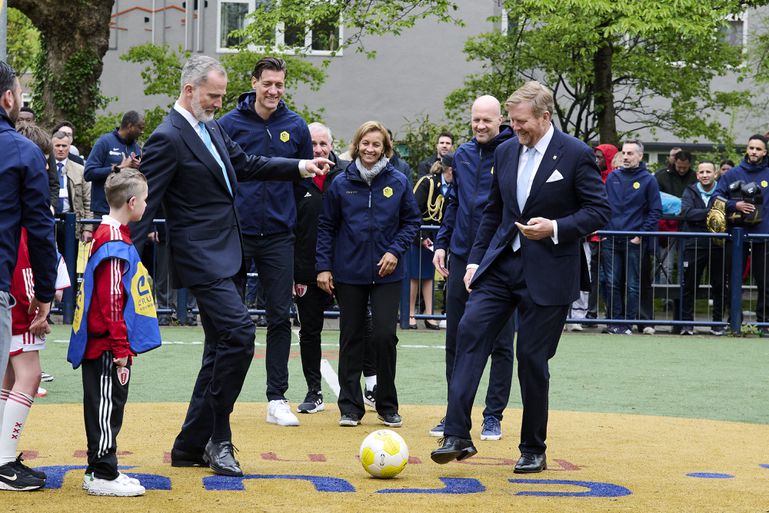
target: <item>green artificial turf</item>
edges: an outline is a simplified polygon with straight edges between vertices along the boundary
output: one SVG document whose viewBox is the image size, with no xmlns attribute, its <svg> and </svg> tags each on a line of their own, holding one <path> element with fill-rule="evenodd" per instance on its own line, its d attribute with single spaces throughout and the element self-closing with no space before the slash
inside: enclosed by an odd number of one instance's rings
<svg viewBox="0 0 769 513">
<path fill-rule="evenodd" d="M 594 333 L 564 333 L 556 356 L 551 362 L 551 382 L 550 405 L 551 409 L 642 414 L 769 423 L 769 408 L 767 404 L 769 341 L 757 338 L 650 336 L 613 336 Z M 165 346 L 136 358 L 129 397 L 131 402 L 188 402 L 201 357 L 203 334 L 200 328 L 172 327 L 162 329 Z M 446 395 L 443 342 L 445 332 L 399 331 L 397 382 L 400 402 L 404 404 L 444 404 Z M 39 400 L 45 403 L 81 402 L 80 371 L 74 371 L 65 360 L 69 326 L 55 325 L 47 348 L 41 355 L 44 370 L 56 376 L 55 382 L 44 384 L 50 396 Z M 258 329 L 256 354 L 241 395 L 243 401 L 265 402 L 264 329 Z M 295 404 L 303 400 L 306 388 L 301 369 L 298 341 L 294 334 L 289 365 L 290 387 L 286 397 Z M 338 331 L 328 330 L 323 333 L 324 355 L 337 370 L 336 350 Z M 520 394 L 515 373 L 509 406 L 520 408 Z M 476 403 L 482 405 L 486 389 L 486 374 L 481 383 Z M 323 383 L 327 402 L 336 401 L 329 387 Z"/>
</svg>

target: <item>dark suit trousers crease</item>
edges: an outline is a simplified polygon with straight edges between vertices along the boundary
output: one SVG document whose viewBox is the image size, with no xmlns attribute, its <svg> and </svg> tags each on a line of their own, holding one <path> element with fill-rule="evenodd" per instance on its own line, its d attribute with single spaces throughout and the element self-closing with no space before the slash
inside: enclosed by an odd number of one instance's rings
<svg viewBox="0 0 769 513">
<path fill-rule="evenodd" d="M 294 254 L 294 233 L 280 233 L 272 235 L 261 236 L 244 234 L 243 239 L 246 268 L 250 267 L 251 260 L 255 263 L 260 282 L 264 290 L 267 327 L 265 360 L 267 379 L 267 388 L 266 395 L 268 400 L 285 400 L 285 394 L 288 389 L 288 363 L 292 336 L 291 331 L 290 310 L 292 303 L 293 266 Z"/>
<path fill-rule="evenodd" d="M 492 416 L 501 421 L 510 396 L 513 369 L 514 365 L 514 337 L 515 331 L 514 316 L 511 316 L 496 336 L 491 352 L 491 366 L 483 416 Z M 469 296 L 464 284 L 464 279 L 467 261 L 452 254 L 449 260 L 450 271 L 446 291 L 446 375 L 447 389 L 450 385 L 455 363 L 457 340 L 457 330 Z"/>
<path fill-rule="evenodd" d="M 369 344 L 376 350 L 377 382 L 376 405 L 379 414 L 398 413 L 398 403 L 395 381 L 398 337 L 396 331 L 401 282 L 394 283 L 367 285 L 336 284 L 335 292 L 340 308 L 340 326 L 339 373 L 340 393 L 337 403 L 342 414 L 352 414 L 362 418 L 365 412 L 360 381 L 364 363 L 365 346 Z M 370 297 L 372 321 L 371 337 L 367 339 L 366 334 L 367 305 Z"/>
<path fill-rule="evenodd" d="M 201 368 L 198 375 L 183 426 L 173 446 L 177 449 L 194 453 L 201 453 L 212 434 L 214 416 L 222 417 L 230 414 L 240 393 L 254 353 L 254 327 L 242 298 L 244 277 L 233 277 L 190 287 L 191 291 L 197 299 L 205 337 Z"/>
<path fill-rule="evenodd" d="M 547 429 L 549 377 L 548 360 L 554 356 L 570 305 L 546 306 L 533 304 L 524 279 L 522 257 L 507 248 L 475 284 L 458 329 L 456 361 L 449 391 L 445 435 L 470 438 L 472 404 L 499 325 L 508 320 L 513 311 L 518 308 L 518 338 L 516 353 L 523 408 L 520 449 L 524 453 L 544 454 Z"/>
</svg>

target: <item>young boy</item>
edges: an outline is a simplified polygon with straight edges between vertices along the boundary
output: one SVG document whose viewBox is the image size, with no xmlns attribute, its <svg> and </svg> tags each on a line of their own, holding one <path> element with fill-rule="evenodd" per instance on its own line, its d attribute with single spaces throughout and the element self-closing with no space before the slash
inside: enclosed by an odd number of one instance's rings
<svg viewBox="0 0 769 513">
<path fill-rule="evenodd" d="M 22 228 L 16 266 L 13 272 L 10 291 L 16 302 L 12 310 L 12 337 L 9 361 L 0 392 L 0 490 L 23 491 L 35 490 L 44 486 L 46 477 L 43 472 L 33 470 L 22 463 L 21 455 L 16 456 L 21 435 L 39 386 L 41 371 L 39 356 L 39 351 L 45 348 L 45 338 L 36 336 L 30 332 L 30 326 L 35 316 L 35 311 L 29 311 L 31 301 L 34 296 L 34 280 L 28 250 L 26 230 Z M 59 266 L 56 283 L 57 297 L 61 295 L 61 290 L 70 286 L 69 277 L 65 266 Z"/>
<path fill-rule="evenodd" d="M 130 239 L 127 223 L 140 220 L 145 210 L 148 189 L 145 177 L 136 169 L 122 169 L 109 175 L 105 184 L 105 192 L 110 210 L 94 234 L 90 258 L 83 276 L 83 283 L 78 297 L 67 360 L 76 368 L 82 363 L 84 417 L 88 448 L 88 464 L 82 486 L 90 495 L 127 496 L 143 495 L 145 490 L 139 481 L 117 471 L 116 439 L 121 429 L 130 376 L 131 357 L 159 346 L 160 335 L 148 276 Z"/>
<path fill-rule="evenodd" d="M 726 279 L 724 261 L 724 248 L 713 243 L 713 239 L 705 238 L 692 238 L 686 240 L 683 264 L 683 294 L 680 319 L 692 321 L 694 317 L 694 305 L 697 291 L 704 270 L 709 267 L 709 282 L 711 286 L 711 296 L 713 303 L 712 320 L 720 322 L 723 318 L 724 308 L 724 283 Z M 698 182 L 690 185 L 685 189 L 682 198 L 681 215 L 685 221 L 685 232 L 707 232 L 706 217 L 709 210 L 708 206 L 716 191 L 718 174 L 714 162 L 705 160 L 698 165 L 696 175 Z M 681 329 L 681 335 L 694 335 L 694 325 L 689 325 Z M 723 328 L 715 327 L 709 333 L 717 336 L 723 335 Z"/>
</svg>

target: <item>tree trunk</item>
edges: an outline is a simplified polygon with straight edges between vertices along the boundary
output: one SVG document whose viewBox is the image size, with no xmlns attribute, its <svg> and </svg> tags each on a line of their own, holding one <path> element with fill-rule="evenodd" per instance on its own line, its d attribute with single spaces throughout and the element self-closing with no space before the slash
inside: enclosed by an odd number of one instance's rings
<svg viewBox="0 0 769 513">
<path fill-rule="evenodd" d="M 618 137 L 616 125 L 613 85 L 612 65 L 613 51 L 612 45 L 608 42 L 595 53 L 593 60 L 594 78 L 594 97 L 600 143 L 606 143 L 618 146 Z"/>
<path fill-rule="evenodd" d="M 93 123 L 96 110 L 104 103 L 99 88 L 99 81 L 103 68 L 102 60 L 108 48 L 111 14 L 114 0 L 72 0 L 68 1 L 54 0 L 9 0 L 8 5 L 22 11 L 41 32 L 41 59 L 35 71 L 34 99 L 41 125 L 51 125 L 66 119 L 75 125 L 76 137 Z"/>
</svg>

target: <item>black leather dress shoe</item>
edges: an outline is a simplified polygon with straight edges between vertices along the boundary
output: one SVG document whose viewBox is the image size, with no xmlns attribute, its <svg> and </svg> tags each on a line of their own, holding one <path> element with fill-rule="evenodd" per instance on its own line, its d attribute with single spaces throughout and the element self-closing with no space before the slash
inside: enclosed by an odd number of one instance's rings
<svg viewBox="0 0 769 513">
<path fill-rule="evenodd" d="M 546 457 L 544 453 L 542 454 L 522 453 L 521 456 L 515 466 L 514 473 L 537 473 L 547 469 L 546 461 Z"/>
<path fill-rule="evenodd" d="M 174 448 L 172 448 L 171 455 L 171 467 L 194 467 L 207 466 L 201 453 L 195 453 L 184 451 Z"/>
<path fill-rule="evenodd" d="M 442 446 L 431 453 L 431 459 L 438 464 L 444 464 L 456 460 L 460 461 L 470 457 L 476 454 L 477 450 L 470 439 L 464 439 L 454 436 L 447 436 L 442 439 Z"/>
<path fill-rule="evenodd" d="M 216 442 L 209 440 L 204 450 L 203 459 L 216 474 L 227 476 L 234 476 L 239 477 L 244 475 L 234 455 L 235 448 L 230 441 Z"/>
</svg>

